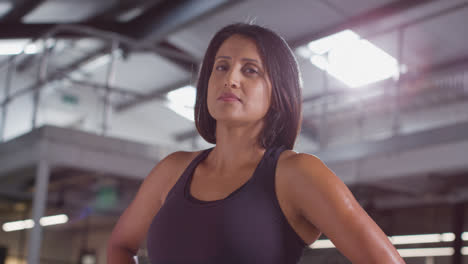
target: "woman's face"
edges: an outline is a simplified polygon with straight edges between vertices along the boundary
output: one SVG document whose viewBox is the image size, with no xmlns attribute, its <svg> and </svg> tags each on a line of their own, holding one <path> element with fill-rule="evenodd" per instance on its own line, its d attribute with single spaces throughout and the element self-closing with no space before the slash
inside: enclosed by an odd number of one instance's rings
<svg viewBox="0 0 468 264">
<path fill-rule="evenodd" d="M 215 57 L 213 68 L 209 79 L 207 101 L 209 114 L 218 122 L 225 121 L 240 123 L 248 123 L 257 122 L 263 119 L 269 108 L 271 99 L 271 83 L 268 76 L 254 41 L 241 35 L 232 35 L 221 45 Z"/>
</svg>

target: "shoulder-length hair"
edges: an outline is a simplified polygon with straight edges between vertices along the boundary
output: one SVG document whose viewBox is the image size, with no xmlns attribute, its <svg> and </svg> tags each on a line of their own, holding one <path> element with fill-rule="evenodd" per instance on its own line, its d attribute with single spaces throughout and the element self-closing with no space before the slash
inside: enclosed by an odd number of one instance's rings
<svg viewBox="0 0 468 264">
<path fill-rule="evenodd" d="M 212 39 L 206 51 L 199 74 L 195 107 L 195 121 L 196 127 L 200 135 L 209 143 L 216 144 L 216 120 L 209 114 L 207 104 L 207 96 L 208 82 L 211 75 L 215 57 L 218 50 L 224 41 L 232 35 L 237 34 L 247 37 L 255 41 L 260 56 L 268 74 L 272 86 L 271 105 L 264 118 L 265 124 L 259 135 L 258 140 L 259 145 L 265 148 L 284 146 L 291 150 L 300 131 L 302 116 L 302 81 L 298 66 L 296 59 L 286 41 L 274 32 L 261 26 L 242 23 L 237 23 L 226 26 L 216 33 Z"/>
</svg>

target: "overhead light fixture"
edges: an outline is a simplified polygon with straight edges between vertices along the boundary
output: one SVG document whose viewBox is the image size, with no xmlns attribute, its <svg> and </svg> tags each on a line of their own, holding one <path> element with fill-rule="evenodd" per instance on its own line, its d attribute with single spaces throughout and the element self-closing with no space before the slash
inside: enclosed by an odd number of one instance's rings
<svg viewBox="0 0 468 264">
<path fill-rule="evenodd" d="M 390 236 L 387 238 L 391 241 L 393 245 L 412 244 L 433 243 L 447 242 L 451 242 L 455 240 L 455 236 L 454 233 L 443 233 L 439 234 L 422 234 L 412 235 Z M 314 242 L 311 246 L 311 248 L 334 248 L 333 243 L 327 239 L 322 240 L 318 240 Z M 468 232 L 464 232 L 462 236 L 463 240 L 468 240 Z"/>
<path fill-rule="evenodd" d="M 464 241 L 468 241 L 468 232 L 463 232 L 462 235 L 462 240 Z"/>
<path fill-rule="evenodd" d="M 462 255 L 468 255 L 468 247 L 462 247 L 461 250 Z"/>
<path fill-rule="evenodd" d="M 8 232 L 26 229 L 33 228 L 34 226 L 34 221 L 30 219 L 26 219 L 28 220 L 23 220 L 10 222 L 3 224 L 2 229 L 4 230 L 2 231 Z"/>
<path fill-rule="evenodd" d="M 395 236 L 389 237 L 390 241 L 395 245 L 410 244 L 431 243 L 447 242 L 451 242 L 455 240 L 455 236 L 454 233 L 444 233 L 440 234 L 429 234 L 411 235 Z"/>
<path fill-rule="evenodd" d="M 166 96 L 168 100 L 165 105 L 178 114 L 187 119 L 193 122 L 194 120 L 194 110 L 196 95 L 196 88 L 190 85 L 188 85 L 170 92 Z"/>
<path fill-rule="evenodd" d="M 405 258 L 414 257 L 420 257 L 441 256 L 452 256 L 454 253 L 454 249 L 451 247 L 441 247 L 437 248 L 419 248 L 401 249 L 397 249 L 397 250 L 401 257 Z"/>
<path fill-rule="evenodd" d="M 451 247 L 435 247 L 433 248 L 419 248 L 397 249 L 397 250 L 401 257 L 405 258 L 414 257 L 419 257 L 442 256 L 452 256 L 454 253 L 454 249 Z M 423 235 L 408 236 L 408 241 L 403 241 L 399 244 L 425 243 L 440 242 L 446 242 L 453 241 L 454 237 L 453 233 L 446 233 L 442 234 L 439 234 L 441 239 L 439 242 L 436 238 Z M 336 248 L 331 241 L 326 239 L 316 241 L 309 247 L 315 249 L 319 249 Z M 468 255 L 468 247 L 462 247 L 461 252 L 462 255 Z M 397 236 L 397 240 L 404 236 Z M 421 236 L 417 239 L 416 236 Z M 427 240 L 422 240 L 423 237 Z M 392 241 L 391 237 L 388 238 Z"/>
<path fill-rule="evenodd" d="M 50 216 L 42 217 L 40 220 L 41 227 L 42 226 L 48 226 L 52 225 L 63 224 L 68 222 L 68 216 L 64 214 L 59 214 L 61 215 Z"/>
<path fill-rule="evenodd" d="M 16 221 L 4 223 L 2 226 L 3 231 L 8 232 L 20 230 L 33 228 L 35 224 L 33 220 L 31 219 L 28 219 L 24 220 Z M 64 214 L 59 214 L 61 215 L 58 215 L 42 217 L 39 222 L 40 222 L 41 226 L 47 226 L 61 224 L 68 222 L 68 216 Z"/>
<path fill-rule="evenodd" d="M 296 51 L 302 56 L 309 56 L 311 63 L 351 87 L 358 87 L 386 79 L 397 75 L 399 70 L 397 60 L 390 55 L 367 40 L 362 38 L 357 34 L 349 29 L 344 31 L 334 34 L 307 44 L 308 52 L 302 47 Z"/>
</svg>

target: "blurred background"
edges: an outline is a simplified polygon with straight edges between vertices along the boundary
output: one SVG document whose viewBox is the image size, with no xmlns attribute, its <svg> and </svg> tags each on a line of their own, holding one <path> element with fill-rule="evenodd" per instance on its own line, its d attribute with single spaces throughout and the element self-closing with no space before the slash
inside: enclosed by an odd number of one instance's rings
<svg viewBox="0 0 468 264">
<path fill-rule="evenodd" d="M 468 196 L 468 1 L 456 0 L 246 0 L 242 1 L 214 0 L 179 1 L 173 0 L 0 0 L 0 226 L 0 264 L 45 263 L 71 263 L 90 264 L 106 262 L 105 249 L 112 228 L 135 194 L 141 182 L 158 161 L 174 150 L 194 151 L 211 147 L 196 132 L 193 120 L 194 88 L 200 63 L 211 36 L 223 26 L 235 22 L 250 22 L 271 28 L 284 37 L 294 51 L 300 66 L 303 80 L 303 124 L 294 150 L 317 155 L 346 183 L 362 206 L 387 234 L 407 263 L 468 263 L 468 232 L 466 203 Z M 300 263 L 349 263 L 334 247 L 325 236 L 305 249 Z M 143 245 L 138 254 L 139 263 L 148 263 Z M 32 219 L 40 220 L 37 226 Z"/>
</svg>

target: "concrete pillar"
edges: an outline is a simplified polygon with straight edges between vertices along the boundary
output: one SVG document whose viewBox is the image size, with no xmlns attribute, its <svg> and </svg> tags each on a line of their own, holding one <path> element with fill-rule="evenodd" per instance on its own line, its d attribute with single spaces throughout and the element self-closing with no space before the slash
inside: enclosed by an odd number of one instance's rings
<svg viewBox="0 0 468 264">
<path fill-rule="evenodd" d="M 47 195 L 50 170 L 49 165 L 47 160 L 43 160 L 41 159 L 38 163 L 36 173 L 35 191 L 34 192 L 33 197 L 32 218 L 35 224 L 33 228 L 29 230 L 28 245 L 28 257 L 27 255 L 28 264 L 40 264 L 40 256 L 42 237 L 42 227 L 39 222 L 40 218 L 43 217 L 46 208 L 47 200 Z"/>
<path fill-rule="evenodd" d="M 464 211 L 465 205 L 462 203 L 456 203 L 453 209 L 453 232 L 455 235 L 455 239 L 453 243 L 454 253 L 452 257 L 452 263 L 455 264 L 461 264 L 462 262 L 462 258 L 461 249 L 463 244 L 462 237 L 464 221 Z"/>
<path fill-rule="evenodd" d="M 108 131 L 109 127 L 109 122 L 110 116 L 112 112 L 112 106 L 110 102 L 111 91 L 111 87 L 114 81 L 115 77 L 115 70 L 116 58 L 119 44 L 117 40 L 113 40 L 111 49 L 110 54 L 110 59 L 109 63 L 105 83 L 106 81 L 106 85 L 105 94 L 103 100 L 103 111 L 102 122 L 101 135 L 106 135 Z"/>
<path fill-rule="evenodd" d="M 425 257 L 425 264 L 435 264 L 434 257 L 432 256 L 429 256 Z"/>
</svg>

